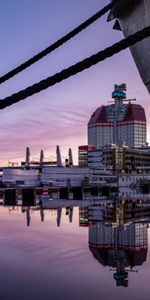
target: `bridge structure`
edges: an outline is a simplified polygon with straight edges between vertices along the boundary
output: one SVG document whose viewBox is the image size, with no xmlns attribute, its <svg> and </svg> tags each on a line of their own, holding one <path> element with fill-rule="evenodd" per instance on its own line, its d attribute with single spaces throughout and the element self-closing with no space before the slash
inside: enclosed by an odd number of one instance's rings
<svg viewBox="0 0 150 300">
<path fill-rule="evenodd" d="M 111 2 L 87 20 L 81 24 L 54 43 L 19 66 L 0 77 L 0 84 L 11 78 L 56 49 L 79 33 L 105 14 L 110 11 L 108 21 L 117 18 L 117 23 L 115 22 L 114 28 L 122 30 L 126 38 L 95 54 L 80 61 L 66 69 L 63 70 L 24 89 L 3 99 L 0 99 L 0 109 L 3 109 L 25 99 L 62 81 L 81 72 L 129 47 L 142 79 L 150 93 L 150 77 L 149 73 L 150 65 L 150 0 L 112 0 Z"/>
<path fill-rule="evenodd" d="M 150 26 L 150 0 L 116 0 L 114 7 L 110 11 L 108 17 L 108 21 L 115 20 L 114 29 L 121 30 L 126 38 L 131 35 L 136 33 L 139 29 L 141 30 L 149 26 Z M 131 46 L 130 49 L 131 53 L 142 80 L 145 85 L 150 93 L 150 37 L 145 38 L 141 42 Z"/>
<path fill-rule="evenodd" d="M 111 2 L 94 15 L 71 31 L 54 43 L 30 59 L 6 74 L 0 77 L 0 84 L 14 76 L 56 49 L 72 38 L 105 14 L 109 12 L 108 21 L 116 20 L 113 29 L 120 29 L 126 38 L 109 47 L 69 67 L 39 82 L 5 98 L 0 100 L 0 109 L 3 109 L 9 106 L 27 98 L 41 91 L 83 71 L 88 68 L 129 47 L 132 55 L 141 77 L 150 94 L 150 18 L 150 0 L 112 0 Z M 6 167 L 0 167 L 1 173 Z M 38 166 L 34 166 L 34 168 L 38 168 Z M 15 168 L 19 168 L 17 165 Z"/>
</svg>

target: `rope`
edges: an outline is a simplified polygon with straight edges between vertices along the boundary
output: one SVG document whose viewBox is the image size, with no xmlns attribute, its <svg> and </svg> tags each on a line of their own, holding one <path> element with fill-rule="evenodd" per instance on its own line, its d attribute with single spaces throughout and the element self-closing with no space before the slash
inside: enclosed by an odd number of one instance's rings
<svg viewBox="0 0 150 300">
<path fill-rule="evenodd" d="M 107 58 L 112 56 L 142 40 L 145 38 L 150 36 L 150 26 L 147 27 L 126 38 L 99 52 L 73 65 L 68 68 L 61 71 L 50 77 L 30 86 L 25 89 L 18 92 L 12 95 L 0 100 L 0 109 L 4 109 L 6 107 L 25 99 L 28 97 L 33 95 L 68 78 L 96 64 L 101 61 L 105 60 Z"/>
<path fill-rule="evenodd" d="M 4 75 L 0 77 L 0 84 L 1 84 L 8 80 L 27 68 L 33 64 L 38 61 L 45 56 L 49 54 L 69 40 L 82 31 L 97 20 L 97 19 L 101 17 L 111 9 L 113 8 L 114 4 L 114 0 L 113 1 L 95 14 L 85 21 L 78 26 L 74 29 L 58 40 L 40 52 L 31 58 L 14 69 L 10 71 Z"/>
</svg>

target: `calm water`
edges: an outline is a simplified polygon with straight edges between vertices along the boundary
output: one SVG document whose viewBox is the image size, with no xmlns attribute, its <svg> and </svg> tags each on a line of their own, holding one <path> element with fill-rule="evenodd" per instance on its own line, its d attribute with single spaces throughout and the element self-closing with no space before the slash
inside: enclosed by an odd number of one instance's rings
<svg viewBox="0 0 150 300">
<path fill-rule="evenodd" d="M 40 211 L 30 211 L 31 222 L 29 227 L 26 224 L 26 211 L 23 215 L 20 208 L 13 210 L 9 210 L 8 207 L 0 207 L 0 269 L 1 299 L 75 299 L 115 299 L 140 299 L 149 300 L 150 284 L 149 274 L 150 268 L 149 241 L 149 230 L 148 226 L 149 212 L 149 208 L 142 207 L 136 204 L 131 208 L 129 203 L 126 209 L 126 214 L 121 207 L 117 209 L 111 204 L 99 207 L 81 208 L 76 207 L 71 210 L 70 209 L 48 210 L 44 212 L 44 222 L 41 222 Z"/>
</svg>

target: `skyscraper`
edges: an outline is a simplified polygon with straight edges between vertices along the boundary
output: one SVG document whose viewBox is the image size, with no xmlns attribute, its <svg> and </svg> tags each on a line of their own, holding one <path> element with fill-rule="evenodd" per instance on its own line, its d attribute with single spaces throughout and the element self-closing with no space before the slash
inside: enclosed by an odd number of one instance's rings
<svg viewBox="0 0 150 300">
<path fill-rule="evenodd" d="M 93 145 L 98 149 L 106 145 L 115 144 L 119 146 L 125 145 L 131 148 L 138 148 L 146 145 L 146 118 L 144 108 L 140 105 L 131 103 L 131 100 L 126 100 L 126 94 L 123 90 L 125 89 L 125 85 L 115 86 L 114 92 L 112 94 L 112 98 L 114 99 L 114 103 L 107 105 L 103 105 L 95 110 L 90 119 L 88 123 L 88 144 Z M 127 101 L 126 103 L 123 101 Z"/>
</svg>

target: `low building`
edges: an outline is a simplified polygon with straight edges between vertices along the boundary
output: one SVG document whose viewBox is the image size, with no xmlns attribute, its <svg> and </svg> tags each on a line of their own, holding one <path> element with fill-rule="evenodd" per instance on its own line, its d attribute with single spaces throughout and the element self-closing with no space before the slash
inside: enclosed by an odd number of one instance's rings
<svg viewBox="0 0 150 300">
<path fill-rule="evenodd" d="M 88 165 L 88 152 L 89 150 L 93 150 L 97 148 L 96 147 L 92 145 L 81 145 L 83 146 L 79 146 L 78 149 L 78 163 L 80 167 L 87 167 Z"/>
<path fill-rule="evenodd" d="M 86 150 L 82 152 L 82 156 L 80 151 L 79 153 L 79 165 L 82 166 L 86 167 L 95 168 L 115 170 L 123 171 L 126 173 L 136 172 L 149 171 L 150 167 L 150 152 L 144 149 L 134 149 L 126 147 L 117 147 L 116 145 L 112 144 L 112 145 L 98 149 L 91 149 L 87 146 Z M 79 148 L 86 147 L 84 146 L 80 146 Z"/>
</svg>

